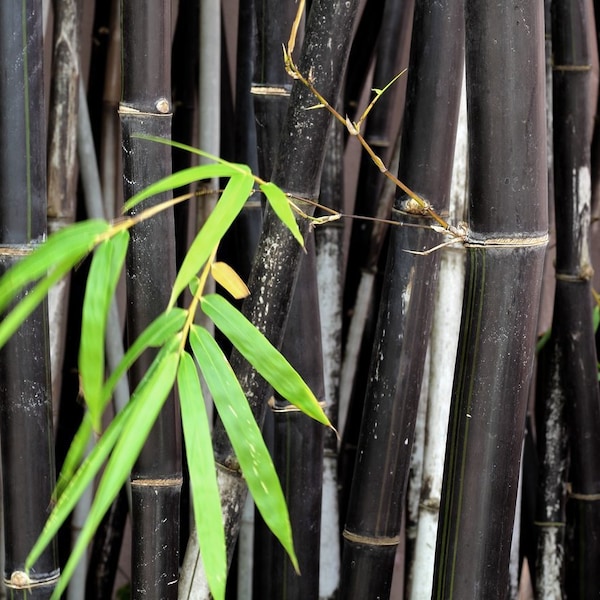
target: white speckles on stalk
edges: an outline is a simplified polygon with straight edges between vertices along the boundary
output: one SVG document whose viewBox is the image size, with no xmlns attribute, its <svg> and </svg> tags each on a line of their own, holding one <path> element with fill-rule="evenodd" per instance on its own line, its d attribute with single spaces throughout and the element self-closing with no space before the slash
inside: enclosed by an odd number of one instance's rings
<svg viewBox="0 0 600 600">
<path fill-rule="evenodd" d="M 412 289 L 412 284 L 414 272 L 414 268 L 413 268 L 407 282 L 407 284 L 403 291 L 401 296 L 402 308 L 402 312 L 404 315 L 407 311 L 407 307 L 409 306 Z"/>
<path fill-rule="evenodd" d="M 591 178 L 589 166 L 581 166 L 578 170 L 573 171 L 574 182 L 574 187 L 577 191 L 576 198 L 576 202 L 577 218 L 580 225 L 579 252 L 580 262 L 579 266 L 580 274 L 585 277 L 590 272 L 591 266 L 591 262 L 589 252 L 589 233 L 591 218 Z"/>
</svg>

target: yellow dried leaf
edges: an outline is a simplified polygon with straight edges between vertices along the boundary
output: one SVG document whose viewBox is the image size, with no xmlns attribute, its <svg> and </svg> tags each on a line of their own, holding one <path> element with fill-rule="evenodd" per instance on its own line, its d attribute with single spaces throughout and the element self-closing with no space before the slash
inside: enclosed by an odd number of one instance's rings
<svg viewBox="0 0 600 600">
<path fill-rule="evenodd" d="M 241 299 L 247 297 L 250 293 L 246 285 L 236 272 L 227 264 L 221 261 L 218 261 L 211 264 L 211 273 L 216 282 L 229 292 L 235 299 Z"/>
</svg>

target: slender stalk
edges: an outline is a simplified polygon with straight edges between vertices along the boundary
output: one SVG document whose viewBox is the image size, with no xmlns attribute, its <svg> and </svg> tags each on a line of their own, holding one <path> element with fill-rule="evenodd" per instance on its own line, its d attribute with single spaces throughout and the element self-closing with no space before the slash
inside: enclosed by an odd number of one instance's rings
<svg viewBox="0 0 600 600">
<path fill-rule="evenodd" d="M 109 41 L 106 60 L 104 83 L 102 90 L 102 134 L 100 138 L 100 160 L 101 180 L 106 214 L 108 218 L 112 218 L 118 210 L 122 196 L 122 170 L 120 158 L 120 125 L 118 115 L 118 107 L 121 91 L 121 49 L 120 0 L 113 0 L 110 9 Z"/>
<path fill-rule="evenodd" d="M 598 90 L 598 60 L 592 1 L 554 2 L 552 8 L 554 143 L 554 173 L 557 244 L 556 269 L 556 289 L 553 327 L 558 353 L 558 371 L 569 431 L 570 467 L 569 477 L 571 488 L 567 503 L 567 531 L 566 592 L 570 598 L 596 597 L 600 592 L 600 578 L 597 567 L 600 556 L 600 537 L 590 533 L 598 530 L 600 523 L 600 471 L 596 460 L 589 460 L 600 451 L 600 396 L 597 381 L 597 363 L 591 309 L 591 266 L 589 242 L 591 203 L 591 165 L 590 152 Z M 561 491 L 562 482 L 558 482 L 556 493 Z"/>
<path fill-rule="evenodd" d="M 434 253 L 420 257 L 405 250 L 427 250 L 435 245 L 436 236 L 427 227 L 430 221 L 426 216 L 410 214 L 406 209 L 407 196 L 397 195 L 392 218 L 405 226 L 391 228 L 388 255 L 372 360 L 345 528 L 341 596 L 345 598 L 384 597 L 389 595 L 395 554 L 399 543 L 402 509 L 405 501 L 416 415 L 431 321 L 433 293 L 437 276 L 438 256 Z M 404 130 L 400 155 L 399 178 L 435 204 L 437 210 L 444 210 L 448 206 L 459 102 L 462 67 L 462 4 L 458 2 L 432 3 L 416 4 L 412 42 Z M 441 100 L 433 92 L 442 77 L 446 77 L 446 95 Z M 442 54 L 432 52 L 433 39 Z"/>
<path fill-rule="evenodd" d="M 281 345 L 300 260 L 303 255 L 303 251 L 276 217 L 268 209 L 248 287 L 252 293 L 244 303 L 243 311 L 262 332 L 277 346 Z M 301 82 L 296 81 L 293 86 L 273 181 L 283 189 L 301 198 L 317 198 L 326 139 L 330 115 L 324 111 L 305 111 L 306 107 L 314 105 L 314 98 Z M 334 97 L 341 84 L 346 62 L 357 2 L 353 1 L 318 1 L 313 2 L 307 25 L 300 69 L 306 73 L 313 71 L 318 88 L 328 97 Z M 247 492 L 235 457 L 222 426 L 216 426 L 214 439 L 216 461 L 222 465 L 218 477 L 224 508 L 224 516 L 228 548 L 231 553 L 238 533 L 240 514 Z M 262 423 L 269 391 L 268 385 L 234 352 L 231 362 L 251 405 L 258 422 Z M 307 221 L 301 220 L 300 225 L 306 235 L 308 228 Z M 303 208 L 311 215 L 313 208 L 310 204 Z M 203 579 L 198 569 L 198 580 Z"/>
<path fill-rule="evenodd" d="M 349 58 L 349 66 L 347 80 L 344 89 L 344 113 L 350 116 L 354 120 L 359 107 L 359 104 L 369 69 L 372 63 L 374 51 L 383 19 L 383 13 L 386 2 L 379 0 L 367 0 L 362 11 Z"/>
<path fill-rule="evenodd" d="M 131 490 L 128 484 L 114 502 L 95 535 L 89 561 L 93 568 L 88 571 L 85 592 L 87 598 L 105 598 L 111 594 L 113 590 L 126 519 L 131 505 Z M 81 168 L 81 181 L 88 218 L 106 218 L 98 168 L 84 86 L 80 79 L 79 86 L 78 134 L 77 144 Z M 118 366 L 124 354 L 121 321 L 116 301 L 111 303 L 106 339 L 107 366 L 111 372 Z M 115 412 L 122 410 L 129 400 L 128 380 L 124 376 L 115 387 L 114 398 Z"/>
<path fill-rule="evenodd" d="M 155 2 L 150 9 L 146 1 L 128 0 L 122 4 L 123 80 L 122 98 L 119 108 L 122 130 L 124 181 L 124 194 L 126 198 L 171 172 L 171 152 L 168 146 L 133 138 L 138 133 L 168 138 L 171 132 L 170 65 L 171 24 L 171 2 Z M 132 473 L 132 536 L 134 544 L 132 554 L 132 592 L 135 598 L 151 588 L 158 598 L 176 598 L 179 567 L 179 507 L 182 478 L 178 412 L 172 392 L 152 430 Z M 127 327 L 129 340 L 133 341 L 154 318 L 166 307 L 174 278 L 175 258 L 173 211 L 165 211 L 151 219 L 132 227 L 127 263 L 127 286 L 128 304 Z M 130 372 L 130 385 L 136 387 L 155 355 L 148 351 Z M 135 208 L 136 212 L 167 198 L 160 195 Z"/>
<path fill-rule="evenodd" d="M 361 414 L 366 382 L 361 374 L 368 371 L 378 305 L 372 292 L 379 267 L 385 265 L 385 244 L 388 228 L 387 224 L 366 220 L 358 219 L 353 222 L 347 261 L 350 266 L 347 270 L 344 285 L 345 347 L 340 392 L 341 416 L 345 416 L 351 404 L 358 407 L 358 421 Z M 388 0 L 385 4 L 382 26 L 376 48 L 377 52 L 372 87 L 382 89 L 408 65 L 414 5 L 412 1 Z M 386 165 L 398 152 L 398 137 L 407 78 L 404 76 L 380 97 L 365 124 L 365 140 L 380 153 Z M 389 220 L 394 197 L 394 188 L 386 184 L 379 169 L 366 152 L 361 157 L 354 212 L 358 215 Z M 344 434 L 344 447 L 356 447 L 358 433 L 353 437 L 344 429 L 345 417 L 340 422 L 340 429 Z M 361 351 L 361 347 L 369 348 L 367 352 Z M 358 366 L 359 358 L 365 358 Z M 398 38 L 404 41 L 398 45 Z"/>
<path fill-rule="evenodd" d="M 344 226 L 339 222 L 331 222 L 317 228 L 315 236 L 317 275 L 323 356 L 323 368 L 325 411 L 333 425 L 337 427 L 339 386 L 341 364 L 342 308 L 343 246 Z M 323 467 L 323 485 L 321 515 L 320 573 L 319 599 L 334 598 L 339 586 L 340 556 L 338 491 L 337 472 L 338 440 L 331 430 L 325 433 Z M 328 145 L 321 186 L 320 201 L 324 206 L 341 211 L 343 207 L 343 130 L 334 123 L 329 134 Z"/>
<path fill-rule="evenodd" d="M 47 303 L 43 303 L 25 322 L 0 352 L 0 430 L 3 483 L 5 557 L 4 568 L 4 582 L 13 598 L 47 598 L 54 588 L 59 574 L 55 544 L 50 544 L 28 574 L 24 572 L 25 559 L 42 530 L 55 483 Z M 0 79 L 0 89 L 6 101 L 6 114 L 11 116 L 0 121 L 0 139 L 5 150 L 0 158 L 0 184 L 2 188 L 0 207 L 0 269 L 2 273 L 23 256 L 29 254 L 43 239 L 46 233 L 46 131 L 43 89 L 42 5 L 38 0 L 0 3 L 0 55 L 3 61 L 3 75 Z"/>
<path fill-rule="evenodd" d="M 460 323 L 464 283 L 464 249 L 455 245 L 440 249 L 440 272 L 436 293 L 430 347 L 431 362 L 428 392 L 423 474 L 421 484 L 414 558 L 409 575 L 408 586 L 409 597 L 413 600 L 431 597 L 435 551 L 432 540 L 436 539 L 441 495 L 449 411 Z M 453 169 L 449 215 L 456 221 L 463 221 L 467 191 L 467 132 L 466 93 L 463 85 Z"/>
<path fill-rule="evenodd" d="M 381 90 L 392 81 L 408 64 L 414 3 L 395 0 L 386 0 L 384 6 L 383 19 L 377 42 L 372 88 Z M 399 130 L 404 99 L 407 77 L 403 76 L 396 84 L 379 97 L 365 124 L 364 137 L 368 144 L 375 149 L 385 164 L 389 163 Z M 382 241 L 365 254 L 365 248 L 369 247 L 374 223 L 366 220 L 355 220 L 352 224 L 352 231 L 347 263 L 351 266 L 346 275 L 344 294 L 345 314 L 352 314 L 360 278 L 364 270 L 376 268 L 380 251 L 383 246 Z M 372 217 L 378 216 L 389 218 L 393 197 L 387 207 L 380 209 L 381 193 L 384 181 L 378 168 L 367 153 L 361 155 L 360 173 L 356 193 L 354 214 Z"/>
<path fill-rule="evenodd" d="M 270 572 L 256 588 L 259 597 L 296 599 L 317 598 L 319 593 L 320 525 L 323 466 L 323 450 L 324 428 L 315 421 L 308 419 L 290 403 L 275 395 L 270 403 L 273 411 L 273 459 L 286 497 L 301 574 L 297 575 L 282 547 L 271 534 L 264 542 L 262 547 L 273 546 L 266 552 L 269 557 Z M 315 250 L 312 237 L 308 239 L 307 254 L 302 263 L 298 281 L 297 293 L 292 304 L 282 352 L 303 377 L 318 398 L 324 398 L 321 337 L 316 280 Z"/>
<path fill-rule="evenodd" d="M 75 0 L 54 1 L 53 55 L 48 132 L 48 229 L 51 233 L 62 228 L 75 220 L 78 165 L 76 155 L 77 118 L 79 86 L 79 24 L 77 4 Z M 65 278 L 61 283 L 52 290 L 49 297 L 49 304 L 51 339 L 51 359 L 53 367 L 53 396 L 59 398 L 61 365 L 64 349 L 69 290 L 69 279 Z"/>
<path fill-rule="evenodd" d="M 543 6 L 539 3 L 519 5 L 517 14 L 513 6 L 466 2 L 466 76 L 469 113 L 469 225 L 465 293 L 449 427 L 434 577 L 433 598 L 506 598 L 509 588 L 509 560 L 530 378 L 532 370 L 540 287 L 547 236 L 547 192 Z"/>
<path fill-rule="evenodd" d="M 256 57 L 252 90 L 256 126 L 259 173 L 268 178 L 272 173 L 277 153 L 280 133 L 286 114 L 291 86 L 290 79 L 286 72 L 281 52 L 282 46 L 287 42 L 297 9 L 296 4 L 288 0 L 263 0 L 255 3 L 257 31 Z"/>
</svg>

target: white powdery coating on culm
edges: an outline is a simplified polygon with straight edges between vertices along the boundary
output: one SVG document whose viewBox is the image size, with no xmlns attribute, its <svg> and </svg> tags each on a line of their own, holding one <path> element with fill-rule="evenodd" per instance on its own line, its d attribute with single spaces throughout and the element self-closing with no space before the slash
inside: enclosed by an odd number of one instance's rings
<svg viewBox="0 0 600 600">
<path fill-rule="evenodd" d="M 542 539 L 540 541 L 542 548 L 542 561 L 544 565 L 544 569 L 538 575 L 538 595 L 546 600 L 562 600 L 561 579 L 561 575 L 563 563 L 563 555 L 560 537 L 562 527 L 559 526 L 543 528 L 541 532 Z"/>
<path fill-rule="evenodd" d="M 576 204 L 577 216 L 581 233 L 579 240 L 580 268 L 585 271 L 588 269 L 591 263 L 589 252 L 589 234 L 591 219 L 591 199 L 592 195 L 590 170 L 588 166 L 583 166 L 573 170 L 574 184 L 573 189 L 577 191 L 576 198 Z"/>
</svg>

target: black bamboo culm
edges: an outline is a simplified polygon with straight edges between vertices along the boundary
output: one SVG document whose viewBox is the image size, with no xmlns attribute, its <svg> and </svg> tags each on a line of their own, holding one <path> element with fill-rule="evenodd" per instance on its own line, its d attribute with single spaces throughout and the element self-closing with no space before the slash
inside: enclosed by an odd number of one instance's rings
<svg viewBox="0 0 600 600">
<path fill-rule="evenodd" d="M 351 234 L 347 263 L 352 266 L 346 270 L 344 285 L 344 355 L 340 389 L 340 415 L 339 428 L 343 436 L 340 456 L 341 504 L 346 507 L 349 494 L 366 386 L 374 339 L 381 285 L 382 272 L 385 266 L 385 254 L 388 226 L 382 222 L 357 219 L 351 222 Z M 372 87 L 382 89 L 408 65 L 414 6 L 412 1 L 387 0 L 377 43 Z M 403 110 L 407 77 L 405 76 L 381 96 L 364 124 L 364 138 L 390 168 L 393 155 L 397 159 L 399 129 Z M 360 167 L 353 212 L 357 215 L 389 219 L 395 194 L 391 193 L 380 170 L 364 151 L 361 156 Z M 357 36 L 354 44 L 360 48 L 362 42 Z"/>
<path fill-rule="evenodd" d="M 323 361 L 323 375 L 325 411 L 334 427 L 338 426 L 339 386 L 342 356 L 342 298 L 344 226 L 342 221 L 333 221 L 319 226 L 315 232 L 316 264 Z M 319 575 L 319 597 L 325 600 L 335 598 L 339 587 L 340 546 L 339 531 L 340 516 L 338 493 L 338 439 L 333 431 L 327 431 L 324 438 L 323 457 L 323 482 L 321 512 L 321 541 Z M 320 191 L 320 203 L 334 210 L 342 211 L 344 198 L 344 131 L 333 121 L 329 135 Z"/>
<path fill-rule="evenodd" d="M 377 42 L 372 88 L 381 90 L 392 81 L 408 63 L 413 15 L 413 3 L 409 1 L 386 0 L 382 22 Z M 385 164 L 389 164 L 399 128 L 404 100 L 406 77 L 404 77 L 380 97 L 365 124 L 363 136 L 367 142 L 378 154 Z M 357 220 L 352 223 L 352 231 L 348 257 L 348 263 L 353 267 L 347 271 L 344 292 L 345 314 L 351 314 L 355 303 L 357 290 L 363 269 L 377 269 L 378 250 L 364 252 L 370 246 L 373 221 Z M 384 180 L 379 169 L 367 153 L 363 152 L 361 156 L 360 173 L 357 187 L 354 214 L 373 217 L 378 215 L 388 219 L 392 205 L 378 213 L 379 199 Z M 355 44 L 361 47 L 363 39 L 356 38 Z"/>
<path fill-rule="evenodd" d="M 542 271 L 547 239 L 547 181 L 543 5 L 539 3 L 521 4 L 519 18 L 515 18 L 514 8 L 501 4 L 485 4 L 466 0 L 466 81 L 469 129 L 469 228 L 463 313 L 450 417 L 434 576 L 434 598 L 489 599 L 506 598 L 509 588 L 509 561 L 529 387 L 531 377 Z"/>
<path fill-rule="evenodd" d="M 121 549 L 122 545 L 123 532 L 128 514 L 128 500 L 125 487 L 123 487 L 103 519 L 95 536 L 89 561 L 91 567 L 88 573 L 86 581 L 85 598 L 89 600 L 103 600 L 112 596 L 114 589 L 115 580 L 118 569 L 118 561 L 120 553 L 115 551 Z"/>
<path fill-rule="evenodd" d="M 591 1 L 560 1 L 552 2 L 553 92 L 554 183 L 557 242 L 556 247 L 556 289 L 552 334 L 555 338 L 559 376 L 558 386 L 562 393 L 567 420 L 570 456 L 569 475 L 570 488 L 567 503 L 566 594 L 569 598 L 591 598 L 600 595 L 600 574 L 597 567 L 600 560 L 600 464 L 596 458 L 600 452 L 600 397 L 597 379 L 597 364 L 592 317 L 591 277 L 593 272 L 591 267 L 589 233 L 591 216 L 591 144 L 598 91 L 597 86 L 598 57 L 593 5 Z"/>
<path fill-rule="evenodd" d="M 55 544 L 50 544 L 28 574 L 24 571 L 25 559 L 42 530 L 47 517 L 55 480 L 47 306 L 44 302 L 23 324 L 0 353 L 0 429 L 2 464 L 5 544 L 4 583 L 13 598 L 49 598 L 59 575 Z M 46 130 L 43 89 L 43 25 L 41 0 L 31 0 L 22 3 L 8 2 L 0 4 L 0 46 L 4 73 L 0 80 L 0 89 L 6 101 L 7 118 L 0 119 L 0 139 L 5 150 L 0 159 L 0 184 L 2 188 L 2 200 L 0 204 L 0 268 L 3 273 L 14 263 L 31 252 L 44 238 L 46 230 Z"/>
<path fill-rule="evenodd" d="M 257 37 L 253 83 L 251 89 L 254 102 L 255 125 L 260 176 L 267 178 L 271 176 L 277 153 L 280 133 L 286 114 L 291 86 L 291 80 L 286 72 L 281 52 L 282 45 L 287 44 L 297 8 L 296 3 L 289 1 L 272 0 L 268 1 L 255 2 Z"/>
<path fill-rule="evenodd" d="M 271 535 L 264 540 L 263 547 L 272 546 L 266 552 L 270 559 L 270 574 L 262 577 L 260 589 L 254 587 L 256 597 L 297 599 L 319 597 L 320 525 L 324 428 L 314 420 L 309 419 L 291 404 L 276 394 L 270 403 L 273 413 L 273 458 L 288 506 L 301 575 L 296 574 L 290 560 L 277 540 Z M 293 300 L 282 348 L 283 353 L 302 376 L 319 399 L 324 398 L 320 322 L 318 308 L 318 294 L 316 279 L 314 239 L 310 237 L 307 241 L 307 254 L 301 265 L 296 293 Z"/>
<path fill-rule="evenodd" d="M 76 219 L 77 165 L 76 154 L 77 118 L 79 87 L 79 29 L 80 17 L 76 0 L 68 0 L 55 3 L 53 42 L 53 51 L 48 132 L 48 168 L 47 172 L 48 222 L 49 233 L 59 230 Z M 53 396 L 57 399 L 60 388 L 60 379 L 57 375 L 61 372 L 60 365 L 64 351 L 66 324 L 68 312 L 68 297 L 69 279 L 65 278 L 53 291 L 53 302 L 49 305 L 57 308 L 52 312 L 50 320 L 52 348 L 51 353 L 53 368 Z"/>
<path fill-rule="evenodd" d="M 244 303 L 243 311 L 276 346 L 281 345 L 299 265 L 304 252 L 272 213 L 268 209 L 248 287 L 253 293 Z M 273 181 L 283 189 L 301 198 L 317 199 L 320 177 L 330 116 L 323 111 L 305 111 L 306 107 L 313 106 L 316 101 L 302 83 L 296 81 L 292 88 L 290 102 L 273 177 Z M 356 0 L 331 2 L 313 1 L 307 24 L 300 69 L 304 73 L 313 73 L 317 87 L 325 97 L 334 98 L 339 90 L 344 73 L 357 4 Z M 222 428 L 218 425 L 215 431 L 215 451 L 217 461 L 228 469 L 219 475 L 223 497 L 228 548 L 232 549 L 239 525 L 239 515 L 237 511 L 247 492 L 230 445 Z M 232 356 L 232 364 L 246 392 L 258 422 L 263 423 L 268 387 L 235 352 Z M 303 219 L 299 224 L 305 235 L 309 226 Z M 302 208 L 310 215 L 313 211 L 311 205 L 303 204 Z"/>
<path fill-rule="evenodd" d="M 427 251 L 439 242 L 439 237 L 429 228 L 431 220 L 418 214 L 410 215 L 410 199 L 404 194 L 398 194 L 391 217 L 401 225 L 391 228 L 378 322 L 357 452 L 357 457 L 345 525 L 341 581 L 341 598 L 384 598 L 389 596 L 395 555 L 399 541 L 418 403 L 432 315 L 433 294 L 437 277 L 438 256 L 435 252 L 425 255 L 415 255 L 409 251 Z M 448 210 L 449 197 L 462 77 L 463 38 L 462 34 L 463 10 L 461 1 L 416 3 L 413 29 L 406 105 L 398 177 L 440 211 Z M 435 93 L 440 80 L 444 80 L 444 98 Z"/>
<path fill-rule="evenodd" d="M 151 183 L 171 172 L 171 150 L 168 146 L 133 137 L 135 133 L 169 138 L 171 133 L 170 56 L 171 32 L 171 2 L 156 3 L 150 11 L 143 0 L 128 0 L 122 3 L 123 87 L 119 113 L 122 124 L 124 195 L 128 198 Z M 176 598 L 179 567 L 179 507 L 181 483 L 181 456 L 178 411 L 172 394 L 166 401 L 132 473 L 132 596 L 149 589 L 158 598 Z M 166 306 L 171 292 L 175 268 L 175 249 L 173 211 L 164 211 L 152 219 L 135 226 L 131 231 L 131 240 L 127 258 L 128 338 L 132 342 Z M 132 390 L 143 376 L 154 356 L 148 351 L 130 372 L 130 383 Z M 153 203 L 165 200 L 165 195 L 148 200 Z M 147 207 L 146 203 L 135 208 L 135 213 Z"/>
<path fill-rule="evenodd" d="M 173 42 L 172 59 L 172 93 L 173 111 L 172 138 L 178 142 L 193 146 L 197 144 L 194 122 L 198 93 L 198 60 L 199 0 L 186 0 L 179 3 Z M 189 217 L 193 214 L 194 201 L 180 203 L 174 207 L 177 255 L 177 265 L 181 264 L 189 243 L 190 225 L 196 220 Z M 175 172 L 191 166 L 195 155 L 173 147 L 173 162 L 172 167 Z M 189 189 L 173 191 L 175 195 L 186 193 Z"/>
<path fill-rule="evenodd" d="M 365 80 L 371 65 L 383 18 L 383 13 L 386 2 L 379 0 L 368 0 L 360 17 L 353 43 L 348 60 L 349 66 L 346 82 L 344 86 L 344 94 L 343 103 L 344 111 L 352 120 L 356 120 L 361 96 L 364 90 Z M 345 131 L 345 136 L 349 132 Z"/>
</svg>

